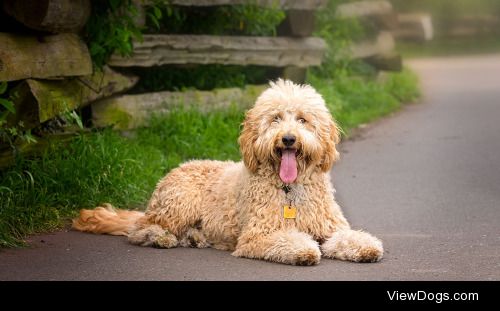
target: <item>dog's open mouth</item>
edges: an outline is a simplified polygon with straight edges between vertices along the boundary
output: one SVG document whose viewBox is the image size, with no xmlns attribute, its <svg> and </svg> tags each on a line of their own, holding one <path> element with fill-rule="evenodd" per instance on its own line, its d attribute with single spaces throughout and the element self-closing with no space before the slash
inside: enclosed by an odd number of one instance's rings
<svg viewBox="0 0 500 311">
<path fill-rule="evenodd" d="M 278 148 L 277 152 L 281 159 L 280 167 L 279 172 L 280 179 L 286 184 L 291 184 L 296 180 L 297 176 L 297 162 L 296 158 L 297 150 L 292 148 Z"/>
</svg>

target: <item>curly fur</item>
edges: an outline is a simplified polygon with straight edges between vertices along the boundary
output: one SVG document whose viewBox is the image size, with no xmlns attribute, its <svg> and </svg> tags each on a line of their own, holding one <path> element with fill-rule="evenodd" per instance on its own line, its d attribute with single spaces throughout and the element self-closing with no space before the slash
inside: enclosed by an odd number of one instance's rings
<svg viewBox="0 0 500 311">
<path fill-rule="evenodd" d="M 239 140 L 243 161 L 237 163 L 229 161 L 190 161 L 173 170 L 158 183 L 144 214 L 134 212 L 123 219 L 122 212 L 100 207 L 93 210 L 83 210 L 80 217 L 74 220 L 74 228 L 81 231 L 127 235 L 130 242 L 138 245 L 168 248 L 179 246 L 190 247 L 209 247 L 232 251 L 233 256 L 261 259 L 293 265 L 311 265 L 319 263 L 321 256 L 359 262 L 373 262 L 382 259 L 383 249 L 381 241 L 367 233 L 352 230 L 334 199 L 334 191 L 328 173 L 339 156 L 335 146 L 339 141 L 339 131 L 320 94 L 308 85 L 299 85 L 279 79 L 260 95 L 254 107 L 247 112 Z M 288 185 L 288 193 L 283 190 L 285 185 L 279 176 L 280 162 L 280 151 L 285 147 L 281 139 L 285 134 L 295 136 L 297 176 L 294 182 Z M 296 219 L 285 219 L 282 214 L 283 205 L 291 204 L 297 208 Z"/>
</svg>

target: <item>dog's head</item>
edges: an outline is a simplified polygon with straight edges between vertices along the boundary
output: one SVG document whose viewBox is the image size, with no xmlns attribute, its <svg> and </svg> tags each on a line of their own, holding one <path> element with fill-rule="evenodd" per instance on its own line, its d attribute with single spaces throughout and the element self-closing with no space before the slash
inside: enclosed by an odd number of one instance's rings
<svg viewBox="0 0 500 311">
<path fill-rule="evenodd" d="M 326 106 L 322 96 L 315 91 L 311 86 L 295 84 L 291 81 L 278 79 L 280 80 L 271 83 L 269 88 L 262 93 L 257 100 L 255 106 L 247 112 L 239 142 L 244 163 L 250 171 L 256 172 L 260 165 L 271 165 L 284 183 L 289 184 L 294 182 L 300 173 L 311 167 L 316 167 L 326 173 L 338 158 L 336 146 L 339 140 L 339 130 Z"/>
</svg>

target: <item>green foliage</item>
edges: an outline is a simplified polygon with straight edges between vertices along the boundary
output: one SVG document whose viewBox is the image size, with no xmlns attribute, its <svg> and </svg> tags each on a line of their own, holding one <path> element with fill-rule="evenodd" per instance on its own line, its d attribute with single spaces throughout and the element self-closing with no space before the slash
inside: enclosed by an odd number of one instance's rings
<svg viewBox="0 0 500 311">
<path fill-rule="evenodd" d="M 158 0 L 154 1 L 155 5 L 149 6 L 146 10 L 146 20 L 151 24 L 157 29 L 160 29 L 160 20 L 162 19 L 163 15 L 162 11 L 159 6 L 160 5 Z M 167 9 L 167 13 L 168 17 L 172 17 L 171 10 L 172 9 L 168 10 Z M 171 8 L 167 4 L 166 8 Z"/>
<path fill-rule="evenodd" d="M 36 138 L 31 134 L 31 130 L 26 130 L 24 127 L 24 123 L 20 121 L 14 124 L 8 119 L 17 113 L 13 102 L 14 98 L 7 92 L 8 88 L 8 82 L 0 82 L 0 148 L 2 143 L 6 143 L 12 148 L 15 153 L 16 149 L 16 141 L 19 140 L 29 143 L 36 142 Z"/>
<path fill-rule="evenodd" d="M 407 68 L 404 68 L 402 72 L 393 73 L 389 74 L 386 80 L 383 84 L 384 90 L 390 94 L 399 101 L 404 103 L 411 102 L 417 100 L 420 96 L 419 83 L 418 76 L 414 72 Z"/>
<path fill-rule="evenodd" d="M 356 40 L 360 40 L 366 36 L 366 30 L 356 18 L 340 18 L 335 14 L 337 6 L 342 3 L 351 2 L 347 0 L 330 0 L 325 8 L 316 12 L 316 23 L 314 35 L 318 36 L 324 39 L 327 44 L 327 50 L 321 66 L 310 70 L 315 74 L 327 78 L 333 78 L 337 75 L 341 75 L 354 70 L 363 66 L 360 61 L 351 59 L 349 54 L 346 51 L 349 45 Z"/>
<path fill-rule="evenodd" d="M 271 8 L 263 8 L 252 5 L 218 6 L 211 8 L 179 7 L 171 5 L 168 1 L 154 0 L 146 7 L 146 15 L 147 27 L 143 30 L 137 25 L 136 20 L 139 13 L 137 8 L 131 0 L 92 0 L 92 7 L 93 12 L 86 25 L 85 36 L 94 65 L 99 69 L 107 62 L 113 53 L 117 53 L 122 56 L 130 56 L 133 50 L 133 40 L 142 40 L 142 32 L 153 33 L 210 34 L 217 35 L 229 34 L 254 35 L 275 35 L 277 25 L 284 19 L 285 15 L 283 11 Z"/>
<path fill-rule="evenodd" d="M 187 7 L 156 4 L 157 7 L 147 9 L 147 28 L 144 32 L 153 33 L 185 34 L 236 35 L 250 35 L 271 36 L 276 34 L 276 27 L 285 19 L 285 14 L 282 10 L 270 8 L 264 8 L 253 5 L 243 5 L 204 7 Z M 266 82 L 269 77 L 269 71 L 262 67 L 252 66 L 201 65 L 190 67 L 162 66 L 145 70 L 137 69 L 136 72 L 141 78 L 135 92 L 149 92 L 154 91 L 177 90 L 192 87 L 203 90 L 225 87 L 242 87 L 246 84 Z"/>
<path fill-rule="evenodd" d="M 32 129 L 26 129 L 23 121 L 17 121 L 15 116 L 16 112 L 14 102 L 18 96 L 16 92 L 12 90 L 8 91 L 8 86 L 7 82 L 0 82 L 0 150 L 8 145 L 12 150 L 15 157 L 18 153 L 18 149 L 25 147 L 24 143 L 30 144 L 37 142 L 37 138 L 32 133 Z M 74 111 L 67 110 L 56 118 L 59 124 L 70 125 L 76 125 L 81 129 L 83 129 L 83 125 L 81 117 Z M 40 132 L 42 126 L 33 130 L 36 132 Z"/>
<path fill-rule="evenodd" d="M 237 35 L 271 36 L 276 35 L 276 27 L 284 20 L 285 16 L 284 11 L 273 8 L 264 8 L 254 5 L 245 5 L 217 6 L 204 8 L 190 7 L 181 7 L 166 5 L 162 5 L 160 16 L 166 16 L 167 18 L 160 19 L 152 17 L 160 10 L 157 8 L 150 8 L 147 13 L 148 17 L 148 27 L 147 32 L 154 33 L 185 34 Z"/>
<path fill-rule="evenodd" d="M 5 125 L 7 121 L 6 121 L 9 114 L 15 114 L 15 108 L 13 103 L 8 94 L 7 95 L 8 83 L 6 82 L 0 82 L 0 125 L 2 129 L 4 125 Z"/>
<path fill-rule="evenodd" d="M 133 4 L 132 0 L 92 0 L 92 13 L 86 25 L 85 34 L 91 57 L 96 67 L 101 68 L 108 60 L 111 55 L 115 52 L 123 56 L 127 56 L 131 54 L 133 50 L 132 39 L 142 40 L 142 35 L 141 30 L 136 24 L 134 20 L 138 15 L 137 7 Z"/>
<path fill-rule="evenodd" d="M 79 208 L 92 207 L 104 202 L 109 202 L 118 207 L 144 207 L 158 180 L 168 171 L 183 161 L 197 158 L 226 159 L 238 160 L 239 156 L 237 141 L 239 126 L 243 119 L 243 112 L 235 108 L 224 111 L 218 111 L 205 115 L 193 108 L 172 111 L 165 116 L 153 118 L 149 128 L 139 129 L 135 134 L 135 138 L 126 138 L 110 130 L 78 136 L 65 147 L 54 144 L 40 158 L 35 160 L 18 158 L 16 165 L 0 173 L 0 247 L 10 247 L 22 244 L 24 236 L 37 232 L 56 229 L 64 225 L 68 218 L 75 216 Z"/>
<path fill-rule="evenodd" d="M 334 117 L 347 135 L 354 128 L 360 125 L 371 121 L 388 114 L 399 108 L 401 104 L 413 101 L 417 99 L 419 95 L 417 76 L 406 68 L 402 73 L 390 73 L 384 81 L 379 81 L 369 78 L 365 78 L 355 77 L 344 74 L 338 74 L 336 79 L 326 79 L 312 75 L 309 76 L 309 81 L 323 96 L 328 106 Z"/>
<path fill-rule="evenodd" d="M 77 113 L 76 109 L 72 111 L 66 111 L 62 113 L 59 117 L 60 120 L 66 125 L 76 125 L 81 131 L 84 127 L 83 126 L 83 122 L 81 116 Z"/>
<path fill-rule="evenodd" d="M 7 112 L 11 113 L 15 113 L 15 109 L 13 104 L 11 100 L 4 98 L 0 97 L 0 104 Z M 7 87 L 8 86 L 7 82 L 0 82 L 0 96 L 4 95 L 6 93 Z M 2 115 L 1 119 L 0 117 L 0 122 L 5 119 L 4 115 Z"/>
<path fill-rule="evenodd" d="M 417 77 L 406 68 L 402 73 L 390 73 L 384 81 L 377 81 L 377 70 L 361 60 L 353 60 L 346 51 L 349 45 L 356 41 L 360 41 L 368 37 L 373 37 L 374 27 L 367 22 L 352 18 L 340 18 L 335 14 L 337 6 L 342 3 L 351 2 L 355 0 L 329 0 L 326 8 L 317 13 L 316 35 L 322 37 L 327 43 L 327 51 L 321 67 L 309 69 L 308 80 L 324 97 L 333 115 L 346 133 L 361 124 L 366 123 L 400 108 L 401 103 L 415 100 L 419 94 Z"/>
<path fill-rule="evenodd" d="M 149 123 L 148 128 L 142 128 L 137 131 L 137 141 L 145 145 L 152 146 L 162 152 L 165 156 L 166 171 L 168 171 L 177 166 L 182 162 L 187 160 L 194 159 L 237 160 L 240 158 L 237 142 L 241 122 L 243 121 L 244 115 L 243 111 L 236 107 L 232 107 L 226 110 L 217 110 L 205 115 L 195 108 L 185 108 L 179 107 L 166 115 L 160 116 L 154 116 Z"/>
<path fill-rule="evenodd" d="M 134 73 L 141 77 L 134 91 L 139 93 L 144 92 L 168 91 L 181 90 L 188 88 L 195 88 L 201 90 L 210 90 L 215 88 L 228 87 L 243 87 L 247 84 L 255 84 L 264 83 L 270 75 L 269 71 L 265 67 L 253 66 L 228 66 L 215 64 L 213 65 L 203 65 L 190 67 L 163 66 L 144 69 L 137 69 Z"/>
<path fill-rule="evenodd" d="M 125 203 L 132 205 L 143 203 L 149 189 L 145 189 L 146 186 L 152 187 L 155 183 L 150 182 L 150 176 L 158 177 L 158 173 L 161 172 L 161 155 L 152 148 L 130 144 L 115 133 L 110 131 L 100 134 L 95 134 L 89 137 L 82 136 L 77 138 L 66 148 L 54 145 L 38 160 L 28 160 L 18 159 L 17 166 L 2 173 L 0 187 L 0 246 L 12 246 L 18 244 L 24 235 L 61 226 L 66 217 L 74 215 L 74 211 L 81 207 L 91 207 L 112 197 L 118 206 Z"/>
</svg>

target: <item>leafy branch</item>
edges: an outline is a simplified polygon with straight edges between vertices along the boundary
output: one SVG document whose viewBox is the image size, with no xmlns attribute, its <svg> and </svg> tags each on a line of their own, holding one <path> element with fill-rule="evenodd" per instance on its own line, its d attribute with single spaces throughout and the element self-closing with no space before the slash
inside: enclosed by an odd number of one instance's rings
<svg viewBox="0 0 500 311">
<path fill-rule="evenodd" d="M 28 143 L 33 143 L 37 141 L 35 137 L 31 133 L 30 129 L 26 130 L 23 122 L 21 121 L 17 122 L 17 124 L 12 124 L 12 122 L 9 122 L 9 117 L 16 115 L 16 110 L 14 105 L 12 95 L 7 94 L 8 86 L 8 82 L 0 82 L 0 142 L 8 143 L 9 146 L 15 151 L 17 151 L 15 142 L 19 139 Z"/>
</svg>

